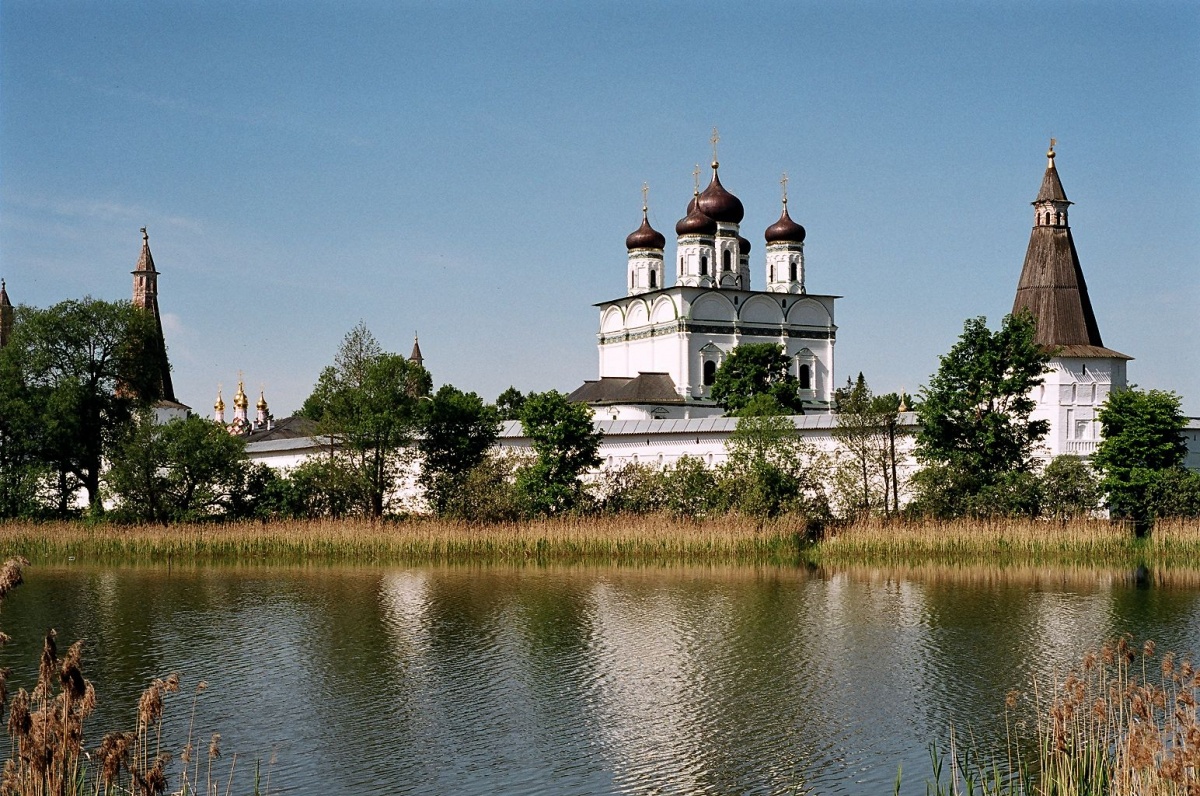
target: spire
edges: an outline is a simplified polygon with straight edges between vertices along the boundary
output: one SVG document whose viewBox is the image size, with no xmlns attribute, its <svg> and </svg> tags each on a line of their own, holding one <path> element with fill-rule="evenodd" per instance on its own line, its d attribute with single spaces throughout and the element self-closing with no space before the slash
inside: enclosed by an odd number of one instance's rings
<svg viewBox="0 0 1200 796">
<path fill-rule="evenodd" d="M 418 335 L 414 332 L 414 344 L 409 359 L 409 361 L 422 366 L 424 359 L 420 348 Z"/>
<path fill-rule="evenodd" d="M 151 313 L 155 323 L 155 338 L 151 343 L 152 350 L 146 353 L 155 359 L 160 383 L 160 397 L 164 400 L 175 401 L 161 318 L 157 296 L 157 281 L 158 273 L 155 267 L 148 243 L 147 228 L 141 228 L 143 246 L 137 264 L 133 273 L 133 304 Z"/>
<path fill-rule="evenodd" d="M 0 278 L 0 348 L 6 347 L 11 337 L 14 320 L 14 310 L 6 290 L 6 284 L 4 280 Z"/>
<path fill-rule="evenodd" d="M 1013 306 L 1013 313 L 1028 310 L 1037 322 L 1036 342 L 1046 348 L 1060 350 L 1061 356 L 1129 358 L 1123 354 L 1104 348 L 1067 218 L 1067 201 L 1054 162 L 1055 155 L 1052 138 L 1046 171 L 1037 198 L 1034 202 L 1035 220 Z"/>
</svg>

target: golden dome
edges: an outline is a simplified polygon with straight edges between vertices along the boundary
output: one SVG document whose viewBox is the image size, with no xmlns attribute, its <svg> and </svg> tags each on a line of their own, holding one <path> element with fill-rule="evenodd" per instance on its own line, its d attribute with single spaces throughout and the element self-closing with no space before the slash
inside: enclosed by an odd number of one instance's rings
<svg viewBox="0 0 1200 796">
<path fill-rule="evenodd" d="M 216 401 L 214 405 L 214 410 L 217 412 L 223 412 L 225 408 L 225 404 L 223 400 L 222 393 L 221 389 L 218 389 L 218 395 Z"/>
<path fill-rule="evenodd" d="M 247 408 L 249 404 L 248 399 L 244 391 L 243 381 L 239 381 L 238 390 L 234 398 L 234 408 L 243 409 Z"/>
<path fill-rule="evenodd" d="M 266 411 L 268 407 L 265 397 L 264 391 L 260 389 L 260 396 L 256 404 L 256 409 L 262 411 Z"/>
</svg>

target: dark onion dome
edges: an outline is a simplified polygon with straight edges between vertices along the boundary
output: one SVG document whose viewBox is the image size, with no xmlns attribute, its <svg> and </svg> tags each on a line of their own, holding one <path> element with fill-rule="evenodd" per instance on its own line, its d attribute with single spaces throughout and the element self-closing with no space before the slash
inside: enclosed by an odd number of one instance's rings
<svg viewBox="0 0 1200 796">
<path fill-rule="evenodd" d="M 751 243 L 749 240 L 739 235 L 738 237 L 739 251 L 739 256 L 748 256 L 752 248 Z"/>
<path fill-rule="evenodd" d="M 765 230 L 765 239 L 768 244 L 784 242 L 800 243 L 804 241 L 806 233 L 804 227 L 793 221 L 790 217 L 785 203 L 779 220 Z"/>
<path fill-rule="evenodd" d="M 697 203 L 701 211 L 718 222 L 731 223 L 740 223 L 744 216 L 744 208 L 739 199 L 724 188 L 721 183 L 717 172 L 718 164 L 714 161 L 712 180 L 707 188 L 698 195 Z"/>
<path fill-rule="evenodd" d="M 689 206 L 689 211 L 686 217 L 680 220 L 676 225 L 676 234 L 680 236 L 687 235 L 715 235 L 717 231 L 717 222 L 699 209 L 694 199 Z"/>
<path fill-rule="evenodd" d="M 664 236 L 649 225 L 645 211 L 641 226 L 626 238 L 626 245 L 628 250 L 643 249 L 664 249 L 666 240 Z"/>
</svg>

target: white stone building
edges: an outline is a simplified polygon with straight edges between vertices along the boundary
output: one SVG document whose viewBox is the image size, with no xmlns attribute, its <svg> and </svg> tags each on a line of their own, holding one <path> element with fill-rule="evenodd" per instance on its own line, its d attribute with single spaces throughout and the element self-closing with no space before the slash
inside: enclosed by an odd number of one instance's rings
<svg viewBox="0 0 1200 796">
<path fill-rule="evenodd" d="M 806 412 L 829 412 L 835 384 L 834 349 L 836 340 L 835 301 L 838 296 L 807 293 L 804 254 L 805 229 L 789 217 L 785 190 L 780 218 L 764 231 L 766 250 L 762 276 L 767 290 L 751 289 L 750 242 L 739 232 L 744 216 L 743 204 L 720 183 L 718 162 L 714 158 L 710 185 L 702 192 L 696 188 L 685 216 L 676 225 L 675 279 L 669 287 L 665 270 L 665 237 L 649 225 L 645 202 L 641 226 L 627 237 L 628 265 L 627 296 L 600 303 L 599 380 L 586 382 L 569 397 L 592 406 L 599 418 L 611 420 L 686 419 L 721 415 L 722 411 L 710 398 L 715 370 L 734 348 L 743 343 L 776 343 L 782 346 L 799 385 Z"/>
</svg>

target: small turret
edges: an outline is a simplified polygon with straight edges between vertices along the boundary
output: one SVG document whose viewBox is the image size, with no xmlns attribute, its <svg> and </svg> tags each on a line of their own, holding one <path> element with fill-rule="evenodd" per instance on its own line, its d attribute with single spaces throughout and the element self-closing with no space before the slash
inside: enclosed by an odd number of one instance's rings
<svg viewBox="0 0 1200 796">
<path fill-rule="evenodd" d="M 418 335 L 414 332 L 414 344 L 409 359 L 410 362 L 423 366 L 424 359 L 420 348 Z"/>
<path fill-rule="evenodd" d="M 234 409 L 233 430 L 236 433 L 242 433 L 248 425 L 248 409 L 249 403 L 248 398 L 244 391 L 244 385 L 243 380 L 239 378 L 238 387 L 237 392 L 234 397 Z"/>
<path fill-rule="evenodd" d="M 665 237 L 659 232 L 653 229 L 648 220 L 648 185 L 644 183 L 642 187 L 643 197 L 643 217 L 641 226 L 626 238 L 629 277 L 628 286 L 628 295 L 634 295 L 663 288 L 663 252 L 665 245 Z"/>
<path fill-rule="evenodd" d="M 223 425 L 225 422 L 225 403 L 222 396 L 221 387 L 218 388 L 218 393 L 214 407 L 214 413 L 213 418 L 214 422 Z"/>
<path fill-rule="evenodd" d="M 785 172 L 781 179 L 782 193 L 782 209 L 780 219 L 765 230 L 767 273 L 767 289 L 772 292 L 797 293 L 805 293 L 804 250 L 804 242 L 806 235 L 804 227 L 792 220 L 789 214 L 787 190 L 788 177 Z"/>
<path fill-rule="evenodd" d="M 265 428 L 269 425 L 271 418 L 265 396 L 264 390 L 260 388 L 260 396 L 256 404 L 256 412 L 255 429 Z"/>
</svg>

